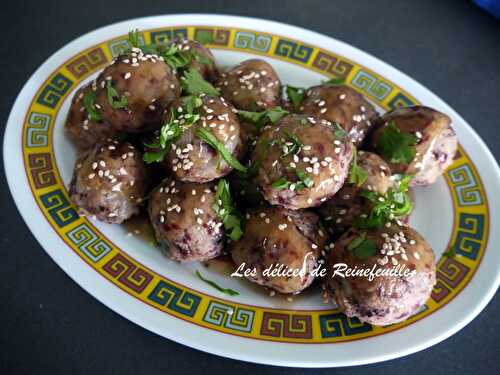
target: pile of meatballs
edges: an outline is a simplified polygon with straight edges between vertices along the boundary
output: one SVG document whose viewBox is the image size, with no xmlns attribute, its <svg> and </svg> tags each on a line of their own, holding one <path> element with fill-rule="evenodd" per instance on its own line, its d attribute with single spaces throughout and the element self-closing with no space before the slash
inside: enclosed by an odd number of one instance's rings
<svg viewBox="0 0 500 375">
<path fill-rule="evenodd" d="M 312 285 L 323 288 L 323 293 L 347 315 L 375 325 L 388 325 L 407 319 L 426 302 L 435 283 L 434 252 L 424 238 L 407 224 L 408 211 L 399 216 L 393 213 L 377 225 L 363 226 L 358 224 L 375 213 L 375 207 L 398 189 L 399 176 L 411 176 L 409 188 L 432 185 L 452 162 L 457 148 L 457 140 L 448 116 L 428 107 L 418 106 L 396 109 L 382 115 L 357 91 L 339 82 L 324 82 L 310 88 L 296 89 L 292 102 L 273 67 L 264 60 L 250 59 L 226 70 L 218 67 L 210 50 L 197 41 L 176 39 L 165 42 L 161 49 L 135 45 L 116 58 L 92 82 L 81 88 L 74 95 L 65 126 L 67 134 L 80 151 L 68 191 L 80 214 L 108 223 L 121 223 L 142 212 L 147 212 L 157 240 L 170 259 L 182 262 L 204 261 L 229 255 L 237 267 L 244 263 L 246 268 L 257 270 L 247 279 L 267 289 L 269 293 L 298 294 Z M 417 272 L 411 276 L 377 277 L 371 281 L 364 277 L 331 277 L 331 269 L 337 263 L 345 263 L 351 268 L 390 268 L 398 265 Z M 222 178 L 227 184 L 241 232 L 236 238 L 228 236 L 227 210 L 218 190 Z M 278 264 L 306 271 L 298 276 L 268 277 L 263 272 L 267 267 Z M 144 156 L 161 146 L 150 141 L 165 136 L 161 157 L 153 162 Z M 198 91 L 186 88 L 186 71 L 203 80 Z M 390 147 L 412 151 L 411 158 L 389 157 Z M 315 280 L 312 270 L 323 264 L 330 274 Z M 357 254 L 356 247 L 365 242 L 376 250 Z M 213 143 L 200 136 L 199 128 L 211 132 Z M 194 97 L 197 105 L 186 113 L 186 100 Z M 175 65 L 169 59 L 176 54 L 184 58 L 183 63 Z M 178 134 L 164 127 L 177 124 Z M 234 159 L 246 168 L 235 168 Z M 352 177 L 362 169 L 362 178 Z M 387 138 L 388 130 L 397 136 Z M 211 89 L 203 92 L 206 83 Z M 397 144 L 402 138 L 407 144 Z"/>
</svg>

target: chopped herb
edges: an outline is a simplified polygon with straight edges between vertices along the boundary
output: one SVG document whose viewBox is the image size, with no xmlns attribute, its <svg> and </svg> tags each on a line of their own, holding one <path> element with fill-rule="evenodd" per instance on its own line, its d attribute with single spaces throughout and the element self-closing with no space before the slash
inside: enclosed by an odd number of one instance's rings
<svg viewBox="0 0 500 375">
<path fill-rule="evenodd" d="M 226 234 L 231 240 L 236 241 L 240 239 L 243 233 L 241 226 L 242 222 L 242 217 L 235 207 L 230 191 L 229 183 L 224 179 L 220 179 L 218 183 L 215 199 L 215 203 L 213 207 L 218 217 L 222 220 Z"/>
<path fill-rule="evenodd" d="M 201 98 L 194 96 L 189 96 L 181 98 L 183 105 L 183 112 L 178 112 L 176 108 L 172 108 L 170 119 L 163 124 L 160 130 L 158 139 L 152 143 L 145 143 L 145 146 L 153 150 L 145 152 L 143 159 L 146 163 L 161 162 L 170 149 L 172 144 L 177 141 L 183 132 L 199 120 L 200 116 L 196 111 L 202 104 Z M 181 126 L 179 119 L 183 119 L 183 123 Z"/>
<path fill-rule="evenodd" d="M 366 232 L 362 232 L 360 235 L 355 238 L 348 244 L 347 248 L 350 252 L 351 251 L 358 247 L 361 243 L 365 241 L 367 234 Z"/>
<path fill-rule="evenodd" d="M 324 84 L 329 85 L 341 85 L 345 84 L 345 79 L 343 78 L 335 78 L 323 82 Z"/>
<path fill-rule="evenodd" d="M 292 104 L 295 111 L 299 111 L 301 105 L 305 97 L 305 89 L 288 85 L 285 86 L 286 95 L 288 99 Z"/>
<path fill-rule="evenodd" d="M 158 54 L 162 56 L 167 64 L 174 70 L 186 67 L 188 65 L 192 62 L 192 58 L 191 54 L 184 51 L 180 51 L 175 44 L 170 44 L 159 49 Z"/>
<path fill-rule="evenodd" d="M 272 188 L 279 189 L 279 190 L 286 189 L 291 185 L 291 182 L 287 180 L 283 177 L 280 178 L 272 183 Z"/>
<path fill-rule="evenodd" d="M 132 48 L 140 48 L 140 40 L 139 36 L 140 34 L 138 29 L 133 30 L 129 31 L 128 36 L 128 42 Z"/>
<path fill-rule="evenodd" d="M 348 137 L 348 133 L 346 131 L 339 123 L 335 122 L 333 123 L 334 129 L 334 133 L 335 137 L 342 139 L 346 139 Z"/>
<path fill-rule="evenodd" d="M 191 49 L 190 52 L 194 59 L 195 60 L 200 63 L 206 65 L 213 65 L 213 60 L 209 57 L 198 52 L 193 49 Z"/>
<path fill-rule="evenodd" d="M 287 138 L 285 142 L 280 144 L 282 148 L 283 152 L 282 158 L 284 158 L 290 155 L 294 155 L 299 153 L 301 149 L 304 145 L 297 136 L 297 135 L 292 133 L 286 132 L 285 134 Z"/>
<path fill-rule="evenodd" d="M 255 124 L 259 130 L 269 122 L 274 124 L 280 120 L 283 117 L 290 113 L 279 106 L 278 106 L 271 109 L 259 112 L 246 111 L 242 110 L 238 110 L 238 115 L 245 120 L 246 120 Z"/>
<path fill-rule="evenodd" d="M 111 81 L 109 79 L 106 83 L 106 87 L 107 99 L 110 105 L 115 109 L 119 109 L 126 108 L 128 104 L 128 100 L 124 95 L 120 96 L 116 90 L 112 85 Z"/>
<path fill-rule="evenodd" d="M 88 115 L 91 121 L 98 122 L 102 120 L 102 117 L 100 113 L 95 106 L 96 92 L 90 90 L 85 93 L 85 94 L 83 98 L 83 104 Z"/>
<path fill-rule="evenodd" d="M 199 137 L 208 144 L 215 149 L 224 160 L 233 168 L 239 171 L 243 172 L 247 172 L 247 168 L 240 163 L 226 148 L 223 143 L 218 140 L 209 130 L 202 128 L 197 128 L 196 131 L 197 136 Z"/>
<path fill-rule="evenodd" d="M 207 32 L 203 33 L 199 33 L 196 37 L 196 41 L 197 41 L 203 45 L 212 43 L 214 42 L 214 38 L 212 34 Z"/>
<path fill-rule="evenodd" d="M 418 139 L 415 135 L 403 132 L 396 126 L 394 122 L 390 122 L 383 131 L 378 141 L 376 148 L 385 159 L 392 163 L 403 163 L 408 164 L 412 162 L 416 154 L 415 144 L 417 143 Z"/>
<path fill-rule="evenodd" d="M 296 183 L 296 189 L 300 191 L 301 190 L 305 188 L 311 188 L 314 184 L 313 180 L 312 179 L 308 174 L 301 170 L 296 170 L 296 174 L 300 181 Z"/>
<path fill-rule="evenodd" d="M 181 79 L 181 83 L 183 88 L 188 94 L 195 95 L 205 94 L 215 96 L 219 96 L 219 91 L 214 86 L 204 79 L 200 73 L 195 69 L 190 69 L 185 72 L 183 77 Z"/>
<path fill-rule="evenodd" d="M 359 218 L 356 220 L 355 227 L 362 228 L 373 229 L 382 227 L 386 223 L 396 218 L 406 216 L 410 214 L 413 208 L 412 202 L 408 193 L 408 177 L 402 178 L 403 183 L 396 184 L 396 187 L 389 189 L 386 195 L 380 195 L 372 191 L 362 189 L 360 193 L 361 196 L 369 200 L 373 205 L 370 214 L 365 218 Z"/>
<path fill-rule="evenodd" d="M 365 169 L 364 169 L 357 164 L 357 151 L 355 147 L 353 153 L 353 158 L 349 174 L 349 178 L 348 182 L 357 186 L 360 187 L 365 183 L 368 178 L 368 174 Z"/>
<path fill-rule="evenodd" d="M 374 241 L 368 238 L 367 237 L 367 232 L 363 232 L 355 238 L 348 244 L 347 249 L 352 252 L 355 257 L 362 260 L 369 258 L 374 255 L 375 255 L 377 251 L 377 247 Z"/>
<path fill-rule="evenodd" d="M 203 281 L 219 291 L 223 293 L 228 295 L 233 296 L 239 295 L 239 292 L 236 291 L 229 288 L 224 288 L 220 286 L 216 283 L 203 277 L 199 271 L 197 269 L 196 274 L 202 281 Z"/>
</svg>

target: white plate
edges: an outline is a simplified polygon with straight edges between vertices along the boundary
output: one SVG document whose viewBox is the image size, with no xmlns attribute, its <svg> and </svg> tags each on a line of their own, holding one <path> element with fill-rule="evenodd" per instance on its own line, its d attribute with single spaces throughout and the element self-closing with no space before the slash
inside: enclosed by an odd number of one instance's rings
<svg viewBox="0 0 500 375">
<path fill-rule="evenodd" d="M 171 15 L 137 19 L 108 26 L 83 36 L 65 46 L 46 61 L 27 82 L 16 101 L 9 118 L 4 141 L 4 160 L 9 186 L 23 218 L 44 249 L 77 283 L 107 306 L 134 322 L 160 335 L 201 350 L 228 357 L 267 364 L 313 367 L 354 365 L 381 361 L 415 352 L 441 341 L 461 328 L 476 316 L 492 297 L 500 282 L 500 256 L 494 250 L 500 246 L 499 232 L 490 229 L 500 227 L 499 201 L 500 175 L 497 164 L 485 145 L 467 123 L 450 107 L 424 87 L 385 63 L 344 43 L 316 33 L 284 24 L 256 19 L 214 15 Z M 228 278 L 210 269 L 202 270 L 206 275 L 224 285 L 240 291 L 240 296 L 228 297 L 212 289 L 192 274 L 200 265 L 180 265 L 169 261 L 141 238 L 127 237 L 124 227 L 93 222 L 79 217 L 68 202 L 66 188 L 71 175 L 76 153 L 63 134 L 63 122 L 75 89 L 93 76 L 123 46 L 127 32 L 136 28 L 143 30 L 146 41 L 166 35 L 182 35 L 191 38 L 204 32 L 215 36 L 212 48 L 220 65 L 232 65 L 244 59 L 257 56 L 265 59 L 273 65 L 284 82 L 300 86 L 309 86 L 329 77 L 342 76 L 350 86 L 360 91 L 382 110 L 401 105 L 422 103 L 450 114 L 461 145 L 459 155 L 445 175 L 434 186 L 416 191 L 417 209 L 411 222 L 429 241 L 439 256 L 450 245 L 458 254 L 452 258 L 443 257 L 438 262 L 438 283 L 424 310 L 404 323 L 386 327 L 372 327 L 345 316 L 322 303 L 319 293 L 308 293 L 292 302 L 268 297 L 244 281 Z"/>
</svg>

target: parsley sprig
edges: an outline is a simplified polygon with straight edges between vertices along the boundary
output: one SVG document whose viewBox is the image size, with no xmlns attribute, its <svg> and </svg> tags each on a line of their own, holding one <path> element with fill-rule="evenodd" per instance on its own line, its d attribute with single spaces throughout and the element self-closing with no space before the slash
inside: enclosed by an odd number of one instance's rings
<svg viewBox="0 0 500 375">
<path fill-rule="evenodd" d="M 216 150 L 223 159 L 233 168 L 239 171 L 243 172 L 247 172 L 247 168 L 238 161 L 227 149 L 224 144 L 217 139 L 213 133 L 206 129 L 201 127 L 196 129 L 196 135 L 209 145 Z"/>
<path fill-rule="evenodd" d="M 366 232 L 362 232 L 350 242 L 347 246 L 347 250 L 352 252 L 355 257 L 362 260 L 369 258 L 374 255 L 375 255 L 377 251 L 377 247 L 374 241 L 368 238 Z"/>
<path fill-rule="evenodd" d="M 396 179 L 396 187 L 389 189 L 385 195 L 380 195 L 372 191 L 362 189 L 360 195 L 370 201 L 373 205 L 370 214 L 366 217 L 362 217 L 358 218 L 355 224 L 356 227 L 364 229 L 374 229 L 382 227 L 386 223 L 396 218 L 405 216 L 411 213 L 413 206 L 408 191 L 409 183 L 413 176 L 409 175 L 394 175 Z"/>
<path fill-rule="evenodd" d="M 360 167 L 357 163 L 357 149 L 353 147 L 353 158 L 350 169 L 349 174 L 349 178 L 348 182 L 357 186 L 360 187 L 365 183 L 368 178 L 368 174 L 364 168 Z"/>
<path fill-rule="evenodd" d="M 222 220 L 224 227 L 226 236 L 228 236 L 231 240 L 236 241 L 240 239 L 243 233 L 242 228 L 242 216 L 236 208 L 231 195 L 229 183 L 224 179 L 220 179 L 218 183 L 213 208 L 218 217 Z"/>
<path fill-rule="evenodd" d="M 278 106 L 271 109 L 259 112 L 246 111 L 242 110 L 238 110 L 238 115 L 245 120 L 255 124 L 258 130 L 261 130 L 266 124 L 270 122 L 274 124 L 278 122 L 280 119 L 289 114 L 290 113 L 282 108 L 283 107 Z"/>
<path fill-rule="evenodd" d="M 145 143 L 145 146 L 152 150 L 145 153 L 143 158 L 146 163 L 160 162 L 170 150 L 173 143 L 177 141 L 183 132 L 185 130 L 190 127 L 199 120 L 200 116 L 197 112 L 197 110 L 202 104 L 202 100 L 196 96 L 189 96 L 181 99 L 183 104 L 182 107 L 182 112 L 172 106 L 170 119 L 163 124 L 160 130 L 159 137 L 152 143 Z"/>
<path fill-rule="evenodd" d="M 291 102 L 293 107 L 295 111 L 299 111 L 302 103 L 306 95 L 306 91 L 304 88 L 296 87 L 290 85 L 286 85 L 285 88 L 286 95 L 289 101 Z"/>
<path fill-rule="evenodd" d="M 238 294 L 240 293 L 236 291 L 229 288 L 223 288 L 213 281 L 205 278 L 201 274 L 198 270 L 196 270 L 196 274 L 199 279 L 216 289 L 222 293 L 232 296 L 240 295 Z"/>
<path fill-rule="evenodd" d="M 192 95 L 198 95 L 203 94 L 215 96 L 220 96 L 219 90 L 203 78 L 201 74 L 195 69 L 190 69 L 185 71 L 183 77 L 181 77 L 181 84 L 183 89 L 187 94 Z"/>
<path fill-rule="evenodd" d="M 98 122 L 102 120 L 102 118 L 101 114 L 95 106 L 96 92 L 89 90 L 84 95 L 83 100 L 83 104 L 86 111 L 91 121 Z"/>
<path fill-rule="evenodd" d="M 402 131 L 391 121 L 383 130 L 376 146 L 378 152 L 387 160 L 392 163 L 403 163 L 408 164 L 412 162 L 416 154 L 416 150 L 415 146 L 418 140 L 417 136 Z"/>
<path fill-rule="evenodd" d="M 112 108 L 117 109 L 119 109 L 126 108 L 128 104 L 128 100 L 127 99 L 124 95 L 120 96 L 117 91 L 113 86 L 111 80 L 106 81 L 106 91 L 108 103 L 110 104 Z"/>
</svg>

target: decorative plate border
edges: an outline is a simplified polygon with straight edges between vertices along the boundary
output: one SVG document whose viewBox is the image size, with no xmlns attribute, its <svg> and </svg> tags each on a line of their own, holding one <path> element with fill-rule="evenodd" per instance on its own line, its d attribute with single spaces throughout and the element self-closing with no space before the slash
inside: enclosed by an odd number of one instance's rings
<svg viewBox="0 0 500 375">
<path fill-rule="evenodd" d="M 125 35 L 88 48 L 60 65 L 40 87 L 31 103 L 23 124 L 22 145 L 25 170 L 34 198 L 43 214 L 62 240 L 94 270 L 128 294 L 161 311 L 197 325 L 229 334 L 255 339 L 295 343 L 333 343 L 350 341 L 383 334 L 409 325 L 435 312 L 459 294 L 469 282 L 479 266 L 488 241 L 489 227 L 489 211 L 487 197 L 480 177 L 472 161 L 461 146 L 453 164 L 444 176 L 452 196 L 454 212 L 454 223 L 450 244 L 458 256 L 441 258 L 437 265 L 437 283 L 429 300 L 420 312 L 405 322 L 385 327 L 376 327 L 345 316 L 337 310 L 320 310 L 300 311 L 266 308 L 237 303 L 207 295 L 163 277 L 136 261 L 110 241 L 86 218 L 80 217 L 71 203 L 57 167 L 52 141 L 54 122 L 62 103 L 79 83 L 128 47 Z M 147 43 L 177 36 L 199 39 L 208 34 L 214 38 L 209 47 L 257 54 L 289 62 L 318 72 L 332 78 L 343 78 L 348 85 L 367 96 L 386 110 L 402 106 L 419 104 L 416 99 L 390 81 L 361 65 L 334 53 L 287 37 L 245 29 L 210 26 L 179 26 L 142 31 L 142 41 Z"/>
</svg>

